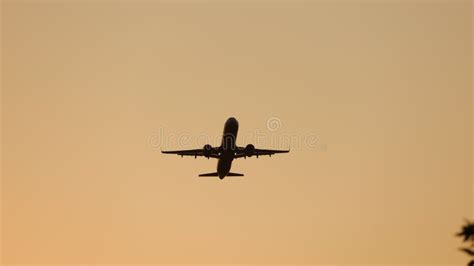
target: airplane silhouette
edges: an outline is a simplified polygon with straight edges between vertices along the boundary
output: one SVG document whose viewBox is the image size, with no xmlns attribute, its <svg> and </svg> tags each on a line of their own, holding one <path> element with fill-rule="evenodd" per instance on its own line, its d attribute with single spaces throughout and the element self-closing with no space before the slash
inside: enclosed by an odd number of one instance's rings
<svg viewBox="0 0 474 266">
<path fill-rule="evenodd" d="M 182 156 L 195 156 L 193 157 L 203 156 L 207 158 L 218 158 L 217 172 L 201 174 L 199 176 L 203 177 L 214 176 L 218 176 L 221 180 L 226 176 L 243 176 L 243 174 L 230 172 L 233 159 L 256 156 L 257 158 L 260 156 L 266 155 L 270 156 L 277 153 L 288 153 L 290 150 L 279 150 L 257 149 L 251 144 L 246 145 L 246 147 L 240 147 L 236 146 L 236 139 L 239 125 L 237 120 L 231 116 L 225 123 L 221 147 L 213 147 L 207 143 L 204 147 L 200 149 L 169 151 L 161 151 L 165 154 L 176 154 Z"/>
<path fill-rule="evenodd" d="M 460 232 L 456 234 L 458 236 L 463 238 L 463 242 L 469 241 L 470 239 L 472 248 L 460 248 L 460 252 L 461 250 L 469 255 L 474 257 L 474 223 L 466 219 L 466 223 L 462 228 Z M 474 266 L 474 260 L 471 260 L 468 264 L 468 266 Z"/>
<path fill-rule="evenodd" d="M 457 237 L 458 236 L 465 238 L 462 240 L 465 242 L 469 240 L 470 239 L 474 242 L 474 223 L 468 220 L 466 220 L 466 225 L 463 226 L 461 232 L 457 233 Z"/>
</svg>

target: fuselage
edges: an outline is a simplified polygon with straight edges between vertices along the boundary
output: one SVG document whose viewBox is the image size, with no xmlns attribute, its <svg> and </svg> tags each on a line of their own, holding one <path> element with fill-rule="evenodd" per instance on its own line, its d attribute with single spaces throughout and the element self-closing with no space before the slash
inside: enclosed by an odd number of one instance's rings
<svg viewBox="0 0 474 266">
<path fill-rule="evenodd" d="M 238 122 L 235 118 L 231 117 L 225 122 L 224 129 L 222 141 L 220 149 L 220 153 L 217 168 L 217 172 L 220 179 L 224 178 L 230 171 L 235 152 L 236 146 L 236 140 L 238 129 Z"/>
</svg>

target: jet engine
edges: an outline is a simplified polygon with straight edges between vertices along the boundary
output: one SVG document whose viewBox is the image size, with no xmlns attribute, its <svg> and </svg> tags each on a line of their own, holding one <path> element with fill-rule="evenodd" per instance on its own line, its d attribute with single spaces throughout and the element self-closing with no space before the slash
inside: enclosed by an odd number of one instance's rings
<svg viewBox="0 0 474 266">
<path fill-rule="evenodd" d="M 244 151 L 246 156 L 251 157 L 253 155 L 254 155 L 255 148 L 254 145 L 250 144 L 248 144 L 245 148 L 245 150 Z"/>
<path fill-rule="evenodd" d="M 211 156 L 212 150 L 212 146 L 208 144 L 206 144 L 205 146 L 204 144 L 203 151 L 204 156 L 209 158 Z"/>
</svg>

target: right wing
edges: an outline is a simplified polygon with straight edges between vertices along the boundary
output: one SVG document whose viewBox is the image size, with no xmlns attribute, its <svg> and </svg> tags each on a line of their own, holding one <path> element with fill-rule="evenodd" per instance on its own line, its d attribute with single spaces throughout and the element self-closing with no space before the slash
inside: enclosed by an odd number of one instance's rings
<svg viewBox="0 0 474 266">
<path fill-rule="evenodd" d="M 246 148 L 244 147 L 237 147 L 237 150 L 234 158 L 238 158 L 255 156 L 256 157 L 263 156 L 268 155 L 266 156 L 271 156 L 275 154 L 282 153 L 287 153 L 290 151 L 288 150 L 276 150 L 264 149 L 260 149 L 252 148 L 252 152 L 251 154 L 247 154 L 246 152 Z"/>
<path fill-rule="evenodd" d="M 181 157 L 186 156 L 192 156 L 196 157 L 201 156 L 215 158 L 219 158 L 218 153 L 217 155 L 214 151 L 214 149 L 209 151 L 206 155 L 204 149 L 200 148 L 202 149 L 183 150 L 169 151 L 162 151 L 162 153 L 167 154 L 175 154 L 181 156 Z"/>
</svg>

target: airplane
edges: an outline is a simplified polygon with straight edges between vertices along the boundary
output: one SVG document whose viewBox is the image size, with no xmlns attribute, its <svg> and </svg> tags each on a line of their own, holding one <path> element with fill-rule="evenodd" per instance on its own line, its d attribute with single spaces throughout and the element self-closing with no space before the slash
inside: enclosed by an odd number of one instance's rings
<svg viewBox="0 0 474 266">
<path fill-rule="evenodd" d="M 196 159 L 199 155 L 208 158 L 214 158 L 218 159 L 217 172 L 207 173 L 198 175 L 201 177 L 219 177 L 221 180 L 227 176 L 244 176 L 243 174 L 230 172 L 231 166 L 234 159 L 256 156 L 257 157 L 267 155 L 271 157 L 271 155 L 279 153 L 288 153 L 290 150 L 280 150 L 256 149 L 254 145 L 249 144 L 244 147 L 238 147 L 236 144 L 236 139 L 239 126 L 238 120 L 231 116 L 225 123 L 222 141 L 220 147 L 213 147 L 207 143 L 202 149 L 167 151 L 161 151 L 165 154 L 176 154 L 182 156 L 194 156 Z"/>
</svg>

